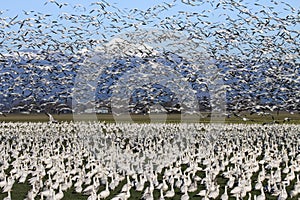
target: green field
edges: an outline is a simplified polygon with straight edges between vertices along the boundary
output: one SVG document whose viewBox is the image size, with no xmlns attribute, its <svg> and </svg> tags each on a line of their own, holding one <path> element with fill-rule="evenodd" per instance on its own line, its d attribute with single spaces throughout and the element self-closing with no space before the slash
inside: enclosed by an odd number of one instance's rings
<svg viewBox="0 0 300 200">
<path fill-rule="evenodd" d="M 278 116 L 276 113 L 272 113 L 269 115 L 263 116 L 255 114 L 241 113 L 239 117 L 232 115 L 229 117 L 219 115 L 212 119 L 209 113 L 201 113 L 201 117 L 197 116 L 191 116 L 191 122 L 195 122 L 194 119 L 197 118 L 197 122 L 204 123 L 218 122 L 233 123 L 271 123 L 275 121 L 279 123 L 287 123 L 300 124 L 300 114 L 292 114 L 285 112 L 281 112 Z M 177 123 L 181 122 L 181 114 L 168 114 L 166 120 L 164 120 L 164 115 L 155 114 L 151 116 L 152 118 L 152 122 L 149 115 L 139 115 L 131 115 L 131 120 L 126 117 L 118 116 L 118 122 L 126 122 L 133 121 L 139 123 L 160 122 L 164 121 L 168 123 Z M 8 114 L 5 116 L 0 115 L 0 121 L 7 122 L 47 122 L 49 117 L 44 114 Z M 115 120 L 112 114 L 97 114 L 96 116 L 93 114 L 83 114 L 81 115 L 77 115 L 80 120 L 85 121 L 94 121 L 96 117 L 98 121 L 115 122 Z M 74 118 L 72 114 L 66 114 L 56 115 L 54 114 L 53 116 L 56 120 L 61 121 L 74 121 Z M 290 118 L 289 122 L 284 122 L 284 118 Z M 244 117 L 249 120 L 245 121 L 241 118 Z M 272 115 L 275 119 L 273 121 Z"/>
</svg>

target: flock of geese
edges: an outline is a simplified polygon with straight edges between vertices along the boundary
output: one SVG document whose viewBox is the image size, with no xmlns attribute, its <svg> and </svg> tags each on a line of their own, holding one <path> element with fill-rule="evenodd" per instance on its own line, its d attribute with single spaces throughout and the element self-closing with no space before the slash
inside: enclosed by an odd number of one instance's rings
<svg viewBox="0 0 300 200">
<path fill-rule="evenodd" d="M 300 154 L 299 149 L 300 141 L 298 136 L 300 127 L 296 125 L 270 125 L 266 126 L 256 125 L 228 124 L 224 125 L 212 124 L 153 124 L 122 124 L 91 122 L 66 122 L 62 123 L 0 123 L 0 149 L 2 153 L 0 164 L 0 185 L 2 196 L 6 200 L 11 200 L 13 195 L 19 196 L 18 191 L 14 191 L 14 184 L 27 184 L 31 187 L 21 199 L 36 199 L 36 198 L 53 200 L 64 199 L 66 192 L 74 194 L 83 194 L 88 200 L 109 199 L 119 200 L 132 199 L 180 199 L 184 200 L 191 199 L 254 199 L 258 200 L 275 198 L 280 199 L 299 198 L 300 188 Z"/>
<path fill-rule="evenodd" d="M 145 9 L 134 8 L 122 9 L 103 0 L 93 3 L 87 8 L 81 5 L 74 5 L 49 0 L 44 6 L 53 5 L 57 7 L 59 14 L 51 14 L 34 11 L 25 11 L 15 16 L 7 16 L 8 11 L 0 11 L 0 98 L 0 115 L 5 116 L 10 113 L 47 113 L 50 123 L 0 123 L 0 196 L 7 200 L 17 197 L 21 193 L 13 189 L 18 185 L 29 186 L 22 199 L 40 199 L 57 200 L 65 198 L 69 195 L 78 195 L 89 200 L 108 199 L 120 200 L 133 199 L 180 199 L 184 200 L 193 199 L 288 199 L 300 197 L 300 141 L 299 137 L 300 125 L 268 123 L 265 127 L 258 124 L 198 124 L 190 123 L 166 124 L 162 123 L 142 124 L 128 124 L 88 122 L 65 122 L 59 123 L 48 113 L 73 113 L 71 104 L 76 76 L 80 70 L 87 70 L 87 74 L 94 74 L 82 61 L 98 47 L 125 33 L 129 39 L 141 30 L 156 29 L 166 34 L 157 35 L 158 31 L 152 31 L 153 35 L 143 40 L 144 45 L 148 43 L 170 62 L 165 65 L 184 71 L 184 77 L 195 90 L 196 95 L 201 96 L 201 89 L 194 87 L 197 83 L 209 91 L 210 83 L 219 78 L 222 83 L 219 91 L 226 89 L 226 99 L 228 112 L 248 122 L 239 112 L 244 111 L 264 115 L 268 112 L 282 111 L 293 112 L 299 109 L 299 74 L 299 8 L 282 1 L 272 0 L 267 4 L 260 1 L 251 2 L 242 0 L 198 1 L 187 0 L 164 2 Z M 133 65 L 134 58 L 121 46 L 115 51 L 124 53 L 125 57 L 112 57 L 120 66 L 108 66 L 102 79 L 98 93 L 108 99 L 112 95 L 111 86 L 122 76 L 129 66 L 137 67 L 139 63 L 154 61 L 152 55 L 144 55 Z M 211 76 L 204 78 L 200 76 L 201 72 L 209 71 L 206 65 L 190 66 L 199 60 L 197 46 L 204 46 L 208 56 L 216 61 L 217 69 Z M 174 38 L 169 32 L 187 34 L 186 41 L 193 41 L 193 46 Z M 95 98 L 87 98 L 82 107 L 95 104 Z M 195 55 L 190 63 L 186 61 L 184 55 Z M 167 89 L 156 94 L 171 96 Z M 174 52 L 174 45 L 183 47 Z M 156 90 L 153 85 L 143 89 Z M 171 44 L 163 46 L 168 40 L 172 40 Z M 187 69 L 199 69 L 199 71 L 191 71 Z M 217 87 L 215 96 L 219 95 Z"/>
<path fill-rule="evenodd" d="M 55 113 L 70 113 L 74 111 L 71 104 L 73 96 L 74 80 L 78 71 L 88 69 L 82 61 L 98 48 L 107 45 L 111 40 L 125 34 L 130 39 L 143 30 L 153 35 L 143 40 L 143 44 L 135 43 L 142 46 L 146 44 L 170 61 L 165 65 L 172 66 L 176 65 L 177 72 L 181 73 L 196 92 L 200 104 L 206 105 L 202 90 L 210 92 L 211 80 L 217 77 L 224 82 L 221 90 L 226 90 L 228 106 L 228 112 L 249 111 L 255 113 L 264 113 L 270 111 L 286 111 L 291 112 L 298 109 L 299 96 L 295 87 L 299 87 L 299 7 L 283 1 L 273 0 L 267 3 L 262 1 L 249 2 L 241 0 L 207 1 L 173 0 L 158 3 L 146 9 L 136 8 L 122 8 L 115 4 L 102 0 L 86 6 L 49 0 L 44 5 L 46 10 L 49 6 L 56 12 L 46 13 L 30 10 L 11 16 L 10 11 L 4 10 L 0 12 L 0 49 L 0 111 L 6 114 L 19 112 L 28 113 L 48 112 Z M 109 105 L 112 87 L 133 63 L 128 62 L 126 67 L 110 66 L 104 69 L 105 75 L 100 78 L 101 83 L 97 91 L 97 100 L 104 101 L 100 103 Z M 195 55 L 192 61 L 198 62 L 198 55 L 205 53 L 217 62 L 217 68 L 211 76 L 204 78 L 200 75 L 204 71 L 210 71 L 204 66 L 195 66 L 199 71 L 188 71 L 189 66 L 179 70 L 182 65 L 188 65 L 184 60 L 184 55 Z M 171 96 L 176 99 L 167 89 L 160 91 L 158 87 L 151 86 L 151 89 L 159 91 L 153 94 L 160 103 L 165 100 L 164 96 Z M 180 39 L 167 43 L 174 36 L 168 33 L 180 33 L 186 37 L 184 41 Z M 183 57 L 181 64 L 164 54 L 168 52 Z M 146 51 L 141 63 L 153 59 Z M 130 57 L 112 59 L 121 59 L 120 64 L 132 59 L 132 53 Z M 121 45 L 116 51 L 129 55 Z M 197 46 L 204 46 L 206 52 L 197 51 Z M 91 98 L 84 106 L 94 103 L 95 98 Z M 174 46 L 182 47 L 174 51 Z M 189 45 L 186 41 L 190 41 L 194 45 Z M 89 75 L 94 73 L 88 70 Z M 158 34 L 159 31 L 166 34 Z"/>
</svg>

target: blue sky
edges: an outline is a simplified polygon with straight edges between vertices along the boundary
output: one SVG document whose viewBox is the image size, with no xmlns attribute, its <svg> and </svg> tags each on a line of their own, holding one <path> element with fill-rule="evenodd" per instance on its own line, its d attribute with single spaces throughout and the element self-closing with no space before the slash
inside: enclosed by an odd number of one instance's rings
<svg viewBox="0 0 300 200">
<path fill-rule="evenodd" d="M 53 3 L 49 3 L 49 0 L 10 0 L 6 1 L 1 1 L 0 11 L 5 11 L 0 17 L 4 17 L 12 18 L 18 15 L 18 20 L 21 20 L 23 18 L 28 18 L 28 16 L 25 16 L 23 11 L 30 11 L 39 12 L 43 14 L 52 14 L 52 19 L 57 17 L 60 13 L 75 13 L 73 6 L 80 4 L 87 8 L 86 14 L 89 14 L 89 11 L 93 8 L 89 5 L 94 2 L 97 2 L 97 0 L 57 0 L 58 3 L 68 3 L 68 6 L 64 6 L 60 9 Z M 183 3 L 179 0 L 178 0 L 173 4 L 177 5 L 171 9 L 162 13 L 160 17 L 163 17 L 172 15 L 176 15 L 178 11 L 188 11 L 195 12 L 199 13 L 205 10 L 205 14 L 209 15 L 208 21 L 213 22 L 220 22 L 225 21 L 225 17 L 219 15 L 222 14 L 228 14 L 234 18 L 238 17 L 237 14 L 239 14 L 236 10 L 232 11 L 219 9 L 215 10 L 211 7 L 210 3 L 206 2 L 203 6 L 189 6 Z M 163 2 L 171 2 L 174 0 L 109 0 L 105 0 L 110 4 L 122 9 L 126 8 L 130 9 L 137 8 L 141 10 L 146 10 L 154 5 L 163 4 Z M 252 12 L 263 10 L 262 6 L 253 5 L 256 3 L 261 4 L 265 6 L 274 6 L 274 11 L 280 13 L 279 16 L 285 16 L 292 13 L 288 12 L 288 7 L 280 4 L 276 5 L 269 1 L 260 0 L 252 1 L 248 0 L 248 1 L 245 0 L 241 2 L 248 5 L 248 9 Z M 300 9 L 300 5 L 298 1 L 292 0 L 287 0 L 283 1 L 293 6 L 298 12 Z M 292 29 L 299 29 L 300 25 L 298 24 Z M 214 6 L 220 1 L 214 0 Z M 32 14 L 30 18 L 36 18 Z M 271 11 L 266 9 L 267 13 Z M 224 1 L 231 2 L 228 0 L 222 0 Z M 48 2 L 46 6 L 44 2 Z M 19 26 L 14 27 L 19 29 Z M 279 2 L 281 0 L 274 0 Z M 110 23 L 109 19 L 107 23 Z M 152 26 L 151 24 L 148 26 Z"/>
<path fill-rule="evenodd" d="M 62 12 L 53 4 L 49 3 L 46 5 L 44 5 L 47 0 L 27 0 L 23 1 L 19 0 L 11 0 L 7 1 L 2 1 L 1 3 L 0 10 L 4 10 L 8 9 L 10 14 L 17 14 L 22 13 L 22 10 L 30 11 L 31 10 L 38 11 L 44 13 L 57 13 Z M 123 1 L 119 0 L 107 0 L 107 2 L 112 4 L 114 5 L 118 5 L 122 8 L 128 7 L 129 8 L 137 8 L 146 9 L 150 6 L 154 5 L 158 3 L 163 1 L 153 0 L 147 1 L 133 0 L 129 0 Z M 63 1 L 57 0 L 57 2 L 61 3 L 63 2 L 68 3 L 71 5 L 75 5 L 80 4 L 87 7 L 92 3 L 98 1 L 96 0 L 61 0 Z"/>
<path fill-rule="evenodd" d="M 19 19 L 25 17 L 23 11 L 31 11 L 39 12 L 45 14 L 52 14 L 54 17 L 58 15 L 63 12 L 71 13 L 75 11 L 72 8 L 72 6 L 80 4 L 87 8 L 88 12 L 91 8 L 90 6 L 92 2 L 97 2 L 97 0 L 56 0 L 57 2 L 62 3 L 67 3 L 71 6 L 64 6 L 61 10 L 53 3 L 48 3 L 52 0 L 10 0 L 1 2 L 0 11 L 7 10 L 2 16 L 7 17 L 13 17 L 17 15 Z M 205 3 L 201 6 L 188 6 L 180 1 L 182 0 L 178 0 L 174 4 L 177 5 L 170 10 L 172 11 L 164 12 L 164 15 L 172 15 L 177 13 L 177 11 L 185 11 L 200 12 L 204 10 L 209 10 L 213 11 L 209 13 L 209 19 L 213 22 L 223 20 L 219 16 L 220 12 L 228 14 L 233 15 L 237 14 L 233 12 L 231 14 L 229 10 L 213 10 L 209 3 Z M 104 0 L 109 3 L 121 9 L 127 8 L 130 9 L 137 8 L 143 10 L 145 10 L 154 5 L 163 4 L 163 2 L 171 2 L 174 0 Z M 280 5 L 282 4 L 276 5 L 270 1 L 259 0 L 253 1 L 242 1 L 242 4 L 247 4 L 249 10 L 263 9 L 264 8 L 253 5 L 256 3 L 267 6 L 273 6 L 275 7 L 274 11 L 282 13 L 284 15 L 291 14 L 283 8 L 288 6 Z M 292 6 L 297 10 L 300 10 L 300 5 L 298 1 L 292 0 L 285 0 L 283 1 Z M 213 4 L 215 5 L 220 1 L 216 0 L 212 0 Z M 46 6 L 44 2 L 48 2 Z M 281 0 L 274 0 L 278 2 Z"/>
<path fill-rule="evenodd" d="M 67 12 L 71 13 L 75 11 L 72 8 L 72 7 L 79 4 L 85 6 L 89 10 L 91 3 L 96 2 L 102 0 L 57 0 L 57 2 L 62 3 L 66 3 L 70 4 L 60 9 L 53 3 L 47 3 L 45 6 L 45 2 L 49 2 L 49 0 L 9 0 L 7 1 L 2 1 L 1 3 L 0 10 L 5 11 L 5 16 L 9 17 L 13 17 L 18 15 L 18 18 L 26 17 L 23 11 L 32 11 L 39 12 L 45 14 L 52 14 L 54 17 L 63 12 Z M 158 4 L 162 4 L 164 2 L 172 2 L 172 0 L 114 0 L 105 0 L 110 4 L 122 9 L 126 8 L 130 9 L 137 8 L 143 10 L 147 10 L 148 8 Z M 193 7 L 183 4 L 179 1 L 176 5 L 177 5 L 172 14 L 174 14 L 177 12 L 175 10 L 182 10 L 197 11 L 198 8 Z"/>
<path fill-rule="evenodd" d="M 23 1 L 19 0 L 9 0 L 7 1 L 2 1 L 1 3 L 0 10 L 4 10 L 8 9 L 9 10 L 8 14 L 16 15 L 22 13 L 22 10 L 28 11 L 32 10 L 37 11 L 44 13 L 58 13 L 62 11 L 53 4 L 49 3 L 46 5 L 43 4 L 49 0 L 27 0 Z M 146 9 L 153 5 L 160 4 L 163 2 L 173 2 L 170 0 L 147 0 L 143 1 L 139 0 L 105 0 L 108 2 L 121 8 L 133 8 Z M 93 2 L 95 2 L 98 0 L 57 0 L 58 3 L 64 2 L 68 3 L 72 5 L 80 4 L 87 7 Z M 178 1 L 174 4 L 178 5 L 177 9 L 190 10 L 196 11 L 200 7 L 187 6 Z M 298 1 L 292 0 L 285 0 L 285 2 L 289 4 L 299 10 L 300 5 Z M 259 0 L 254 2 L 258 2 L 259 4 L 270 5 L 275 5 L 268 1 Z M 253 1 L 251 1 L 244 1 L 249 3 Z M 280 10 L 283 11 L 285 10 Z"/>
<path fill-rule="evenodd" d="M 89 10 L 90 3 L 97 2 L 97 0 L 57 0 L 57 2 L 62 3 L 67 3 L 72 6 L 62 7 L 64 8 L 60 9 L 53 3 L 48 3 L 44 6 L 45 2 L 49 2 L 49 0 L 10 0 L 6 1 L 1 2 L 0 10 L 8 10 L 1 16 L 8 17 L 13 17 L 17 15 L 22 19 L 24 11 L 31 11 L 40 12 L 44 14 L 52 14 L 54 17 L 63 12 L 67 12 L 71 13 L 75 11 L 71 7 L 80 4 L 84 6 Z M 150 7 L 159 4 L 163 4 L 163 2 L 172 2 L 172 0 L 105 0 L 109 3 L 121 9 L 127 8 L 129 9 L 136 8 L 140 9 L 145 10 Z M 176 6 L 169 12 L 163 13 L 166 15 L 171 14 L 175 14 L 178 10 L 185 11 L 200 12 L 203 10 L 211 10 L 210 3 L 206 3 L 199 7 L 195 6 L 188 6 L 184 4 L 179 0 L 175 1 Z M 274 11 L 282 13 L 284 15 L 289 14 L 289 12 L 283 8 L 288 6 L 280 5 L 275 5 L 269 1 L 259 0 L 254 1 L 242 1 L 242 4 L 247 4 L 249 10 L 256 10 L 257 8 L 262 9 L 262 7 L 253 6 L 255 2 L 266 6 L 273 6 L 275 7 Z M 223 20 L 219 16 L 218 11 L 212 10 L 209 20 L 216 21 Z M 300 10 L 300 5 L 298 1 L 292 0 L 285 0 L 283 1 L 293 6 L 296 10 Z M 219 1 L 213 1 L 215 6 Z M 226 10 L 225 13 L 230 11 Z"/>
</svg>

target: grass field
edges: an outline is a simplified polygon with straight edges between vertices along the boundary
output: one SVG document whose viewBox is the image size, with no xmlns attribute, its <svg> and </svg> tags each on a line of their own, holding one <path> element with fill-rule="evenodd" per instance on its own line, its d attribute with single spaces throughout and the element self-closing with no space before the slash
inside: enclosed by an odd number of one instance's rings
<svg viewBox="0 0 300 200">
<path fill-rule="evenodd" d="M 196 116 L 190 116 L 192 122 L 195 122 L 194 119 L 197 118 L 197 122 L 204 123 L 218 122 L 233 123 L 271 123 L 275 120 L 279 123 L 283 123 L 284 119 L 289 118 L 289 122 L 284 122 L 287 123 L 300 124 L 300 114 L 292 114 L 285 112 L 281 112 L 278 116 L 276 113 L 272 113 L 269 115 L 263 116 L 255 114 L 250 115 L 249 113 L 241 113 L 239 117 L 233 115 L 229 117 L 227 117 L 220 115 L 215 118 L 211 118 L 209 113 L 201 113 L 202 117 Z M 128 122 L 131 120 L 138 123 L 161 122 L 173 123 L 177 123 L 181 122 L 181 114 L 168 114 L 166 120 L 164 120 L 164 115 L 155 114 L 157 115 L 152 115 L 152 122 L 149 115 L 131 115 L 131 119 L 129 119 L 126 117 L 118 116 L 118 122 Z M 0 121 L 7 122 L 46 122 L 50 119 L 44 114 L 8 114 L 5 116 L 0 115 Z M 114 116 L 111 114 L 97 114 L 96 117 L 98 121 L 115 122 Z M 74 116 L 71 114 L 62 114 L 60 115 L 53 115 L 54 118 L 59 121 L 74 121 Z M 90 114 L 83 114 L 76 118 L 85 121 L 94 121 L 96 115 Z M 245 122 L 241 117 L 248 118 Z M 272 115 L 275 119 L 273 121 Z"/>
</svg>

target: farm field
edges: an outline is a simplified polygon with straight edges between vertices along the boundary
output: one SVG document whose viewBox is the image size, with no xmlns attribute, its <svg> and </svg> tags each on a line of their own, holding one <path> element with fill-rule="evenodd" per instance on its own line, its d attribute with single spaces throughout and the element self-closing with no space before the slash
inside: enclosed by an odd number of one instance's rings
<svg viewBox="0 0 300 200">
<path fill-rule="evenodd" d="M 284 122 L 285 123 L 300 124 L 300 113 L 292 114 L 285 112 L 281 112 L 278 114 L 274 112 L 264 116 L 256 114 L 251 114 L 246 112 L 242 112 L 239 116 L 235 116 L 231 114 L 230 117 L 219 115 L 221 122 L 223 122 L 223 118 L 225 123 L 256 123 L 260 124 L 265 123 L 271 123 L 275 121 L 282 124 L 285 118 L 289 118 L 289 121 Z M 0 115 L 0 121 L 7 122 L 48 122 L 49 120 L 48 116 L 44 114 L 7 114 L 6 116 Z M 153 114 L 153 118 L 152 122 L 149 115 L 136 114 L 131 116 L 132 121 L 139 123 L 160 122 L 164 119 L 165 115 Z M 66 122 L 74 121 L 74 116 L 71 114 L 54 114 L 53 116 L 56 120 Z M 100 121 L 111 122 L 116 122 L 112 114 L 96 114 L 96 118 Z M 165 122 L 174 123 L 181 122 L 181 114 L 168 114 L 166 118 Z M 193 117 L 199 117 L 199 122 L 204 123 L 208 123 L 212 122 L 210 113 L 202 112 L 201 117 L 195 116 Z M 94 121 L 95 115 L 93 114 L 85 114 L 80 116 L 80 121 Z M 129 122 L 128 118 L 124 117 L 124 118 L 120 117 L 120 122 Z M 242 120 L 243 116 L 248 120 Z M 219 122 L 217 120 L 213 122 Z"/>
<path fill-rule="evenodd" d="M 62 121 L 58 124 L 41 122 L 4 122 L 0 124 L 0 148 L 1 152 L 0 169 L 0 184 L 1 190 L 0 199 L 4 199 L 11 192 L 11 199 L 150 199 L 219 199 L 227 196 L 231 199 L 242 198 L 247 200 L 251 194 L 251 199 L 298 199 L 300 186 L 299 175 L 300 171 L 299 124 L 276 124 L 272 125 L 228 123 L 224 124 L 196 123 L 136 123 L 74 122 Z"/>
</svg>

